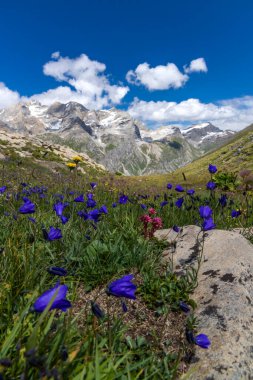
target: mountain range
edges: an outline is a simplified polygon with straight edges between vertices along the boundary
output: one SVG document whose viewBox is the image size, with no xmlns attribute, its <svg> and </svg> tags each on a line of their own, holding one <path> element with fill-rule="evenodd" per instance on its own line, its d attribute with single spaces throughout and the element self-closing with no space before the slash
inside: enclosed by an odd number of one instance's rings
<svg viewBox="0 0 253 380">
<path fill-rule="evenodd" d="M 47 107 L 35 101 L 25 103 L 20 103 L 9 108 L 0 110 L 0 130 L 9 133 L 38 138 L 43 141 L 69 147 L 74 151 L 86 154 L 92 160 L 104 166 L 111 172 L 118 172 L 128 175 L 140 175 L 154 173 L 167 173 L 181 167 L 208 152 L 226 143 L 234 136 L 235 132 L 229 130 L 223 131 L 210 123 L 204 123 L 191 126 L 183 130 L 176 126 L 162 126 L 156 130 L 149 129 L 141 122 L 132 118 L 129 113 L 115 108 L 108 110 L 93 111 L 89 110 L 79 103 L 71 102 L 65 104 L 57 102 Z"/>
</svg>

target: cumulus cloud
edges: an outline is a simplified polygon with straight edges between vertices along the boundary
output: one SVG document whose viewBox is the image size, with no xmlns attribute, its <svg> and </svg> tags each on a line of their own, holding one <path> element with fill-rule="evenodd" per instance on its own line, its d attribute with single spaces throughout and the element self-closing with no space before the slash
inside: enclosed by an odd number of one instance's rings
<svg viewBox="0 0 253 380">
<path fill-rule="evenodd" d="M 175 102 L 161 101 L 145 101 L 135 98 L 128 110 L 131 115 L 135 118 L 140 119 L 147 123 L 151 123 L 159 125 L 163 124 L 180 123 L 186 123 L 190 124 L 208 121 L 223 129 L 227 129 L 238 130 L 243 128 L 253 122 L 253 97 L 247 96 L 248 97 L 239 98 L 218 102 L 217 104 L 213 103 L 204 103 L 197 99 L 188 99 L 179 103 Z"/>
<path fill-rule="evenodd" d="M 107 76 L 105 75 L 106 65 L 103 63 L 90 59 L 87 55 L 83 54 L 76 58 L 61 57 L 59 52 L 52 53 L 52 60 L 46 63 L 43 67 L 43 71 L 45 75 L 53 77 L 57 82 L 63 82 L 68 85 L 60 86 L 54 89 L 49 89 L 48 91 L 32 96 L 32 98 L 37 100 L 44 104 L 48 104 L 54 101 L 64 102 L 73 101 L 78 101 L 88 108 L 97 109 L 114 104 L 118 105 L 130 89 L 126 86 L 111 84 Z"/>
<path fill-rule="evenodd" d="M 208 70 L 206 63 L 204 58 L 197 58 L 199 59 L 192 60 L 188 66 L 186 64 L 184 67 L 184 72 L 188 74 L 195 72 L 207 72 Z"/>
<path fill-rule="evenodd" d="M 179 88 L 183 86 L 189 78 L 188 75 L 181 73 L 177 66 L 173 63 L 168 63 L 165 66 L 161 65 L 152 68 L 148 63 L 142 63 L 137 66 L 135 70 L 129 70 L 126 76 L 126 79 L 129 83 L 137 85 L 143 85 L 149 90 L 166 90 L 172 88 Z"/>
<path fill-rule="evenodd" d="M 3 82 L 0 82 L 0 109 L 2 108 L 6 108 L 18 103 L 20 100 L 20 96 L 18 92 L 10 90 Z"/>
</svg>

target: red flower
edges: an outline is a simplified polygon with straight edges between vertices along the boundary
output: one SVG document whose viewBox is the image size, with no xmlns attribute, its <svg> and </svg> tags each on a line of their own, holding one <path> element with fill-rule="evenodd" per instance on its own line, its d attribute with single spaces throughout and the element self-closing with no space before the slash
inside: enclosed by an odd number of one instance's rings
<svg viewBox="0 0 253 380">
<path fill-rule="evenodd" d="M 149 208 L 148 212 L 150 216 L 151 215 L 155 215 L 157 213 L 155 209 L 153 208 Z"/>
<path fill-rule="evenodd" d="M 154 217 L 156 218 L 153 218 L 152 223 L 154 229 L 156 230 L 162 228 L 162 219 L 158 217 Z"/>
</svg>

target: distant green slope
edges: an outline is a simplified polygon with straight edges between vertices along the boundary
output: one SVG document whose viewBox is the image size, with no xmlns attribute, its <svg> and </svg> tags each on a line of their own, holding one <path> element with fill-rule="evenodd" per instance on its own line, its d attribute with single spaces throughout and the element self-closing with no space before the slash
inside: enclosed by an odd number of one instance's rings
<svg viewBox="0 0 253 380">
<path fill-rule="evenodd" d="M 172 173 L 139 177 L 132 177 L 127 180 L 128 184 L 133 186 L 138 183 L 139 186 L 146 190 L 150 188 L 164 189 L 164 185 L 169 181 L 176 183 L 184 183 L 183 173 L 185 176 L 187 181 L 186 182 L 189 186 L 194 185 L 198 185 L 203 186 L 210 178 L 207 170 L 209 163 L 217 165 L 219 171 L 225 171 L 237 173 L 243 169 L 249 169 L 253 170 L 253 124 L 236 134 L 236 135 L 232 140 L 216 150 L 196 160 Z"/>
</svg>

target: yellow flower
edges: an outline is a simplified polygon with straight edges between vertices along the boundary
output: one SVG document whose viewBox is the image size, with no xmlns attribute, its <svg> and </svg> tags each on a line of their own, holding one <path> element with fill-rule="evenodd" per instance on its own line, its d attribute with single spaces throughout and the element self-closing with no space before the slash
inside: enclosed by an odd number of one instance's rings
<svg viewBox="0 0 253 380">
<path fill-rule="evenodd" d="M 74 156 L 72 159 L 76 164 L 82 161 L 82 158 L 81 157 L 77 155 L 78 156 Z"/>
<path fill-rule="evenodd" d="M 70 170 L 74 170 L 72 169 L 76 168 L 76 163 L 72 163 L 70 162 L 65 165 L 68 166 Z"/>
</svg>

